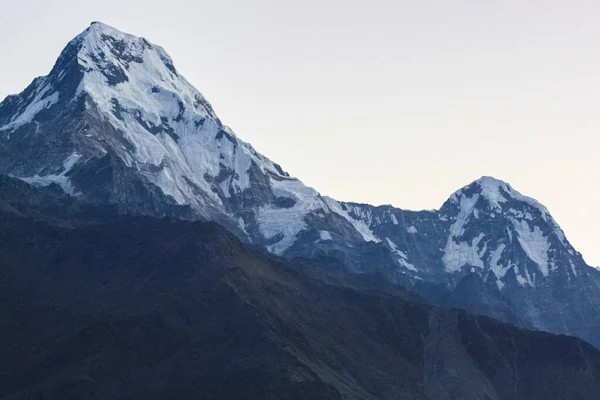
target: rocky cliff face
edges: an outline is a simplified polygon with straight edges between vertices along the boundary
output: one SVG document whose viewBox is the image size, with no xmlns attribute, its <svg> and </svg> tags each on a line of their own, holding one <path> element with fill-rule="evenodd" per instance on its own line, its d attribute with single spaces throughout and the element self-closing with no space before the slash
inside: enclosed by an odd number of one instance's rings
<svg viewBox="0 0 600 400">
<path fill-rule="evenodd" d="M 327 255 L 340 259 L 356 273 L 382 274 L 391 282 L 409 287 L 440 304 L 461 307 L 530 327 L 577 335 L 600 346 L 600 273 L 586 265 L 545 208 L 536 201 L 520 194 L 506 183 L 486 176 L 455 192 L 438 210 L 414 212 L 383 206 L 343 203 L 321 195 L 246 144 L 222 123 L 206 99 L 179 74 L 167 53 L 158 45 L 95 22 L 66 46 L 49 75 L 35 79 L 22 93 L 7 97 L 0 105 L 0 173 L 11 175 L 38 186 L 59 185 L 64 192 L 86 203 L 115 206 L 120 213 L 218 221 L 244 241 L 264 247 L 270 252 L 291 258 Z"/>
</svg>

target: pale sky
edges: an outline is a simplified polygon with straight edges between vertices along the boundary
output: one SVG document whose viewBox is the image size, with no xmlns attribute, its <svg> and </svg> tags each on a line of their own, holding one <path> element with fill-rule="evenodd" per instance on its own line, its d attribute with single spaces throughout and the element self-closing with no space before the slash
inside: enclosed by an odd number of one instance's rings
<svg viewBox="0 0 600 400">
<path fill-rule="evenodd" d="M 405 1 L 305 0 L 301 1 L 199 0 L 90 1 L 74 0 L 0 0 L 0 98 L 21 91 L 36 76 L 47 74 L 64 45 L 95 19 L 163 46 L 172 57 L 177 69 L 208 98 L 223 121 L 256 149 L 323 194 L 342 200 L 392 205 L 407 209 L 437 209 L 452 192 L 485 174 L 507 181 L 516 189 L 545 203 L 572 243 L 592 265 L 600 265 L 597 228 L 600 224 L 600 138 L 600 1 L 582 0 L 471 0 Z"/>
</svg>

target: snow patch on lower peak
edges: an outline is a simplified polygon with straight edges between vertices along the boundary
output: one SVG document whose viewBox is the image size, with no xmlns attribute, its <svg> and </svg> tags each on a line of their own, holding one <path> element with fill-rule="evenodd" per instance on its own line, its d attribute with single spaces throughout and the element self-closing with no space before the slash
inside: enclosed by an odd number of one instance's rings
<svg viewBox="0 0 600 400">
<path fill-rule="evenodd" d="M 459 202 L 459 212 L 454 222 L 450 228 L 450 233 L 444 250 L 443 261 L 447 272 L 454 272 L 459 270 L 466 265 L 483 268 L 484 264 L 481 258 L 485 252 L 485 246 L 482 252 L 478 247 L 479 243 L 484 237 L 483 233 L 471 240 L 471 242 L 461 240 L 465 230 L 464 228 L 473 213 L 476 204 L 479 198 L 479 194 L 475 194 L 471 198 L 462 193 Z"/>
<path fill-rule="evenodd" d="M 319 232 L 320 240 L 323 241 L 330 241 L 332 240 L 332 236 L 330 232 L 328 231 L 322 230 L 320 231 Z"/>
<path fill-rule="evenodd" d="M 499 279 L 503 278 L 508 270 L 510 269 L 509 266 L 503 266 L 499 264 L 500 259 L 504 250 L 507 246 L 504 244 L 500 244 L 497 249 L 492 252 L 490 256 L 490 260 L 489 262 L 490 266 L 490 270 L 494 273 L 497 278 Z"/>
<path fill-rule="evenodd" d="M 418 270 L 415 266 L 404 259 L 400 259 L 398 260 L 401 265 L 407 269 L 410 270 L 414 272 L 418 272 Z"/>
<path fill-rule="evenodd" d="M 405 253 L 398 249 L 397 245 L 391 240 L 389 238 L 385 238 L 386 241 L 391 250 L 394 255 L 398 256 L 397 261 L 400 265 L 409 270 L 414 272 L 418 272 L 418 269 L 412 264 L 407 261 L 407 256 Z"/>
<path fill-rule="evenodd" d="M 503 252 L 506 248 L 506 244 L 500 244 L 497 249 L 492 252 L 489 257 L 489 261 L 490 269 L 497 278 L 496 283 L 499 289 L 502 290 L 505 285 L 504 278 L 508 272 L 512 269 L 518 284 L 523 287 L 528 286 L 533 287 L 534 283 L 529 273 L 525 269 L 525 276 L 522 274 L 517 266 L 512 264 L 502 265 L 499 263 Z"/>
<path fill-rule="evenodd" d="M 496 283 L 500 291 L 505 285 L 504 278 L 509 271 L 513 269 L 518 284 L 522 286 L 528 286 L 533 287 L 534 283 L 529 273 L 525 269 L 525 276 L 521 274 L 520 270 L 517 266 L 512 264 L 502 265 L 499 263 L 503 252 L 506 248 L 506 244 L 500 244 L 497 249 L 490 253 L 489 260 L 490 270 L 493 272 L 497 279 Z"/>
<path fill-rule="evenodd" d="M 520 285 L 524 287 L 527 286 L 534 287 L 535 283 L 528 271 L 524 268 L 525 277 L 521 274 L 519 269 L 516 266 L 514 267 L 516 279 L 519 284 Z"/>
<path fill-rule="evenodd" d="M 394 253 L 404 259 L 408 258 L 407 257 L 407 255 L 405 253 L 398 249 L 397 245 L 391 240 L 388 238 L 386 238 L 386 241 L 389 246 L 393 252 Z"/>
<path fill-rule="evenodd" d="M 548 250 L 550 249 L 550 245 L 547 239 L 543 234 L 542 230 L 537 226 L 533 226 L 532 230 L 526 220 L 517 220 L 511 217 L 511 220 L 518 234 L 518 240 L 521 247 L 525 253 L 538 267 L 540 271 L 544 276 L 548 276 L 549 270 Z"/>
<path fill-rule="evenodd" d="M 465 241 L 461 241 L 457 242 L 453 237 L 449 238 L 444 251 L 443 261 L 447 272 L 452 272 L 459 271 L 464 265 L 481 268 L 484 268 L 484 263 L 482 259 L 487 249 L 485 244 L 480 250 L 479 244 L 485 235 L 481 232 L 480 235 L 472 239 L 471 242 Z"/>
<path fill-rule="evenodd" d="M 462 194 L 459 201 L 459 205 L 460 209 L 455 221 L 450 229 L 450 236 L 456 238 L 460 237 L 464 232 L 464 227 L 468 221 L 472 213 L 479 198 L 479 194 L 476 194 L 469 198 L 466 195 Z"/>
</svg>

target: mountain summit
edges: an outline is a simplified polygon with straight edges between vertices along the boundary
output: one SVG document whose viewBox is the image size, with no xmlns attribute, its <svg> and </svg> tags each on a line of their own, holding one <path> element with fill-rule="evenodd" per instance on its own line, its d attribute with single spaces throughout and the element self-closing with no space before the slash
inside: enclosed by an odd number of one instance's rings
<svg viewBox="0 0 600 400">
<path fill-rule="evenodd" d="M 439 210 L 415 212 L 392 207 L 340 202 L 322 195 L 288 174 L 281 167 L 256 151 L 221 122 L 207 100 L 177 71 L 169 55 L 161 47 L 96 21 L 66 46 L 49 75 L 35 79 L 21 94 L 9 96 L 0 105 L 0 174 L 12 175 L 37 186 L 59 185 L 64 192 L 86 203 L 116 205 L 122 213 L 218 221 L 243 240 L 282 256 L 307 258 L 325 255 L 340 260 L 349 273 L 382 275 L 389 282 L 413 288 L 439 304 L 463 307 L 509 321 L 555 332 L 573 334 L 600 345 L 600 283 L 599 272 L 587 266 L 544 206 L 495 178 L 483 177 L 454 193 Z"/>
<path fill-rule="evenodd" d="M 257 152 L 248 144 L 238 139 L 231 129 L 223 125 L 203 96 L 178 73 L 166 52 L 158 46 L 100 23 L 94 23 L 69 43 L 48 76 L 36 79 L 21 95 L 8 97 L 0 106 L 0 131 L 4 140 L 0 170 L 35 184 L 57 183 L 68 193 L 94 203 L 117 203 L 126 211 L 154 215 L 168 215 L 217 220 L 248 241 L 269 246 L 270 251 L 281 254 L 293 244 L 297 235 L 307 227 L 304 218 L 310 214 L 316 219 L 333 219 L 347 239 L 362 240 L 362 236 L 343 216 L 318 216 L 320 211 L 331 214 L 329 201 L 287 174 L 279 166 Z"/>
<path fill-rule="evenodd" d="M 193 216 L 213 219 L 220 211 L 222 204 L 216 186 L 226 195 L 243 191 L 249 182 L 248 169 L 252 162 L 262 171 L 278 175 L 280 171 L 269 161 L 257 154 L 249 145 L 238 140 L 230 129 L 223 126 L 204 97 L 177 72 L 170 58 L 163 49 L 141 38 L 126 34 L 96 21 L 67 45 L 48 76 L 36 79 L 21 95 L 9 97 L 0 108 L 0 124 L 8 142 L 24 142 L 19 146 L 26 152 L 38 151 L 42 144 L 48 149 L 42 154 L 28 154 L 27 163 L 10 160 L 10 173 L 38 184 L 58 183 L 65 191 L 91 201 L 105 201 L 140 205 L 149 197 L 157 204 L 189 207 Z M 112 169 L 91 182 L 87 175 L 81 176 L 82 168 L 95 174 L 97 162 Z M 134 170 L 136 183 L 123 177 Z M 53 131 L 52 138 L 42 135 L 41 131 Z M 165 209 L 139 211 L 169 213 Z"/>
</svg>

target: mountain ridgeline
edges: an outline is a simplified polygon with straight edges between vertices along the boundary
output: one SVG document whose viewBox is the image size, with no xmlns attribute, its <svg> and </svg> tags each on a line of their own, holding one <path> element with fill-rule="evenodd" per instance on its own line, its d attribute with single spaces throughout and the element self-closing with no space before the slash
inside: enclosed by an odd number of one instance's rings
<svg viewBox="0 0 600 400">
<path fill-rule="evenodd" d="M 67 44 L 49 75 L 35 79 L 21 94 L 8 96 L 0 105 L 0 173 L 69 197 L 61 198 L 50 225 L 72 230 L 128 215 L 217 222 L 245 243 L 292 261 L 294 265 L 312 265 L 314 260 L 329 259 L 327 274 L 335 282 L 377 277 L 380 292 L 394 293 L 406 287 L 436 305 L 460 308 L 527 328 L 577 336 L 600 348 L 600 272 L 586 264 L 544 206 L 493 177 L 482 177 L 451 195 L 438 211 L 408 211 L 392 207 L 340 202 L 317 193 L 243 141 L 217 117 L 209 102 L 178 72 L 166 51 L 146 39 L 126 34 L 97 21 Z M 39 204 L 25 212 L 14 201 L 2 207 L 29 220 L 52 219 L 47 205 Z M 325 264 L 315 261 L 321 271 Z"/>
<path fill-rule="evenodd" d="M 581 339 L 528 330 L 460 310 L 434 307 L 407 291 L 388 292 L 364 289 L 368 277 L 359 277 L 354 284 L 329 284 L 311 276 L 321 262 L 296 265 L 245 244 L 217 223 L 119 215 L 118 207 L 97 208 L 83 205 L 61 193 L 57 185 L 38 189 L 14 178 L 0 177 L 0 334 L 0 398 L 13 399 L 332 399 L 493 400 L 600 399 L 600 351 Z M 331 260 L 320 267 L 331 268 Z"/>
</svg>

